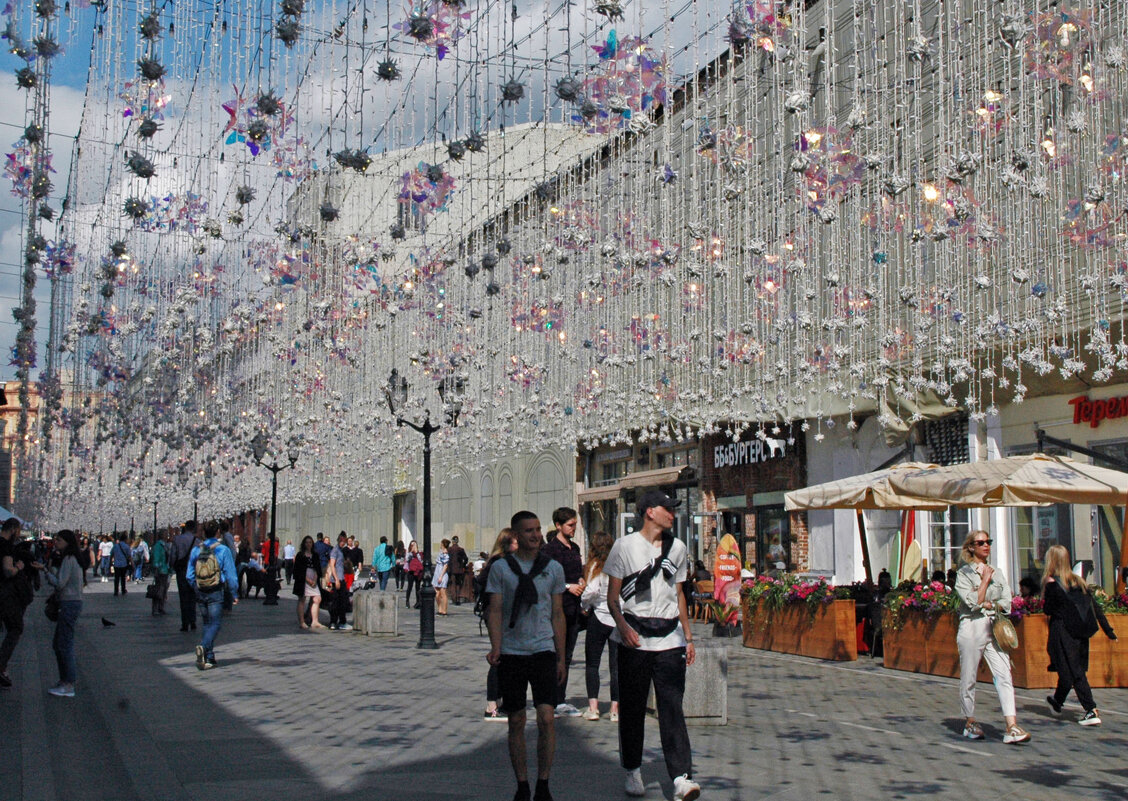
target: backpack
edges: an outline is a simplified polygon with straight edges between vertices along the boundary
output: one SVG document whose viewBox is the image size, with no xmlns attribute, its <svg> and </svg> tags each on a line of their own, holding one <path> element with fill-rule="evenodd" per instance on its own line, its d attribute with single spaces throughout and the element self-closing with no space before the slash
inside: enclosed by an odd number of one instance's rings
<svg viewBox="0 0 1128 801">
<path fill-rule="evenodd" d="M 1069 602 L 1063 606 L 1063 620 L 1065 628 L 1068 634 L 1075 639 L 1084 640 L 1090 639 L 1098 630 L 1098 622 L 1094 613 L 1092 596 L 1079 588 L 1072 588 L 1066 594 Z"/>
<path fill-rule="evenodd" d="M 201 591 L 208 592 L 217 590 L 221 584 L 221 570 L 216 556 L 214 547 L 201 544 L 198 551 L 195 566 L 196 588 Z"/>
<path fill-rule="evenodd" d="M 473 579 L 473 588 L 475 595 L 475 599 L 474 612 L 480 619 L 484 620 L 488 609 L 489 597 L 486 588 L 488 581 L 488 576 L 490 567 L 495 560 L 490 560 Z"/>
</svg>

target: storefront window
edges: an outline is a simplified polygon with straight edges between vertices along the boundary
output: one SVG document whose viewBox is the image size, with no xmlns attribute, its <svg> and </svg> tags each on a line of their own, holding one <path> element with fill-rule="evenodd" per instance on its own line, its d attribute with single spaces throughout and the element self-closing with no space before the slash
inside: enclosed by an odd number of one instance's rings
<svg viewBox="0 0 1128 801">
<path fill-rule="evenodd" d="M 1097 542 L 1094 555 L 1096 559 L 1098 575 L 1091 580 L 1110 591 L 1114 589 L 1121 557 L 1122 534 L 1124 523 L 1124 506 L 1101 506 L 1096 508 Z M 1128 463 L 1128 442 L 1102 443 L 1091 447 L 1117 460 L 1121 463 Z M 1115 465 L 1099 463 L 1101 466 L 1110 467 Z"/>
<path fill-rule="evenodd" d="M 1012 528 L 1015 537 L 1017 566 L 1015 585 L 1023 578 L 1030 577 L 1041 580 L 1046 552 L 1053 545 L 1059 544 L 1065 546 L 1073 556 L 1071 508 L 1069 504 L 1058 504 L 1047 507 L 1013 507 Z"/>
<path fill-rule="evenodd" d="M 788 570 L 791 563 L 789 517 L 783 506 L 773 506 L 759 507 L 755 510 L 757 525 L 757 573 L 777 574 Z"/>
</svg>

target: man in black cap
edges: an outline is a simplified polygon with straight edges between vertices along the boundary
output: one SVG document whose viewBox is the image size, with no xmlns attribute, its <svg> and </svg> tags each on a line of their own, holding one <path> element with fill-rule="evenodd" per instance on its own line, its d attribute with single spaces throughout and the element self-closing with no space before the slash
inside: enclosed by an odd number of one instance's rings
<svg viewBox="0 0 1128 801">
<path fill-rule="evenodd" d="M 673 784 L 675 801 L 692 801 L 700 797 L 700 787 L 692 778 L 692 755 L 683 710 L 686 669 L 696 658 L 685 598 L 680 586 L 687 577 L 688 557 L 686 545 L 672 535 L 674 511 L 681 501 L 654 490 L 646 492 L 637 503 L 639 530 L 616 541 L 603 568 L 608 578 L 608 608 L 617 625 L 612 637 L 618 644 L 620 699 L 619 735 L 622 765 L 627 771 L 625 794 L 638 798 L 646 794 L 641 774 L 646 707 L 650 686 L 653 681 L 663 751 L 667 769 Z"/>
</svg>

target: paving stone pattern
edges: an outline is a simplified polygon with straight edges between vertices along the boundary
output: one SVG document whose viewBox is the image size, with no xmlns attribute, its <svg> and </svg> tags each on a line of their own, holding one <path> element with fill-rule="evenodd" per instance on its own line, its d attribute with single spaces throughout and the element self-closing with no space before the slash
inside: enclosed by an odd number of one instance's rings
<svg viewBox="0 0 1128 801">
<path fill-rule="evenodd" d="M 110 584 L 93 583 L 88 589 L 77 637 L 79 684 L 76 699 L 56 699 L 45 692 L 58 678 L 41 596 L 28 611 L 27 629 L 9 669 L 16 687 L 0 693 L 0 801 L 209 801 L 366 799 L 370 801 L 507 801 L 514 792 L 505 743 L 506 725 L 482 721 L 487 645 L 468 604 L 437 621 L 438 652 L 417 651 L 418 614 L 413 610 L 400 617 L 402 635 L 395 639 L 297 630 L 293 598 L 285 587 L 278 608 L 244 600 L 226 619 L 216 648 L 218 669 L 198 672 L 192 655 L 197 635 L 180 633 L 175 592 L 169 597 L 169 616 L 154 619 L 141 587 L 114 599 Z M 885 670 L 865 657 L 853 664 L 830 663 L 745 649 L 734 638 L 729 661 L 729 725 L 690 728 L 703 799 L 1022 799 L 1128 799 L 1128 690 L 1096 690 L 1105 725 L 1093 730 L 1076 725 L 1081 709 L 1072 702 L 1059 718 L 1048 711 L 1044 691 L 1018 690 L 1019 719 L 1034 735 L 1028 747 L 1005 747 L 993 687 L 979 685 L 980 719 L 989 738 L 981 743 L 961 739 L 956 682 Z M 623 798 L 615 724 L 577 719 L 558 720 L 558 752 L 551 788 L 557 801 L 602 801 Z M 649 721 L 643 774 L 649 799 L 672 799 L 655 722 Z M 570 684 L 573 703 L 583 707 L 582 640 Z M 104 629 L 102 616 L 117 624 Z"/>
</svg>

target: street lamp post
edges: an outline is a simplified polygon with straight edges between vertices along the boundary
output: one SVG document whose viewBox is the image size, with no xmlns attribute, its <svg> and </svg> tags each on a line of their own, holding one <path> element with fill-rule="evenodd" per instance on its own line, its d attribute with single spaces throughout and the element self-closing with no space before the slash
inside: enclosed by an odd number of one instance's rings
<svg viewBox="0 0 1128 801">
<path fill-rule="evenodd" d="M 158 501 L 154 500 L 152 503 L 153 507 L 153 540 L 154 546 L 157 539 L 157 515 Z"/>
<path fill-rule="evenodd" d="M 269 470 L 272 475 L 271 511 L 268 556 L 269 560 L 266 573 L 264 605 L 278 605 L 278 597 L 280 586 L 278 571 L 276 524 L 277 487 L 278 474 L 286 469 L 295 467 L 298 456 L 297 451 L 291 450 L 288 455 L 288 464 L 281 464 L 275 459 L 269 464 L 263 461 L 266 454 L 266 440 L 261 434 L 256 436 L 252 444 L 254 457 L 257 464 Z"/>
<path fill-rule="evenodd" d="M 424 439 L 423 460 L 423 551 L 424 571 L 421 588 L 417 588 L 420 605 L 420 637 L 417 645 L 419 649 L 433 650 L 439 648 L 435 638 L 435 590 L 431 583 L 433 568 L 431 560 L 432 541 L 431 534 L 431 436 L 443 426 L 431 423 L 429 410 L 422 424 L 417 424 L 402 417 L 397 411 L 398 406 L 401 410 L 407 401 L 408 383 L 393 367 L 385 393 L 385 397 L 390 410 L 396 417 L 397 426 L 407 426 L 422 435 Z M 439 387 L 440 398 L 447 403 L 447 391 L 460 394 L 464 385 L 461 380 L 445 380 Z M 461 405 L 456 394 L 447 408 L 447 423 L 456 427 Z"/>
</svg>

